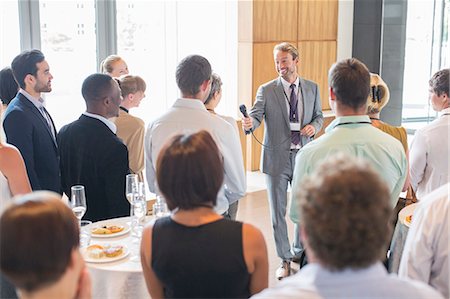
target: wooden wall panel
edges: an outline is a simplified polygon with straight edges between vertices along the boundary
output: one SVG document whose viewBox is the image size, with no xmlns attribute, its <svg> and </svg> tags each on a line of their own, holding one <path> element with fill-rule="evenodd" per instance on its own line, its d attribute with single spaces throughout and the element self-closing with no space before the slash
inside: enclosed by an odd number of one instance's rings
<svg viewBox="0 0 450 299">
<path fill-rule="evenodd" d="M 258 87 L 262 84 L 278 77 L 278 75 L 276 71 L 274 62 L 273 49 L 276 44 L 279 44 L 274 42 L 275 43 L 253 43 L 253 85 L 252 89 L 253 91 L 252 95 L 254 100 Z"/>
<path fill-rule="evenodd" d="M 331 66 L 336 60 L 336 41 L 303 41 L 298 43 L 298 47 L 300 55 L 299 70 L 300 76 L 313 81 L 319 85 L 322 104 L 322 110 L 330 110 L 328 102 L 328 71 Z"/>
<path fill-rule="evenodd" d="M 298 5 L 298 41 L 327 40 L 337 40 L 338 9 L 338 0 L 299 0 Z"/>
<path fill-rule="evenodd" d="M 298 2 L 290 0 L 253 0 L 253 42 L 267 42 L 285 40 L 297 40 L 298 16 Z"/>
</svg>

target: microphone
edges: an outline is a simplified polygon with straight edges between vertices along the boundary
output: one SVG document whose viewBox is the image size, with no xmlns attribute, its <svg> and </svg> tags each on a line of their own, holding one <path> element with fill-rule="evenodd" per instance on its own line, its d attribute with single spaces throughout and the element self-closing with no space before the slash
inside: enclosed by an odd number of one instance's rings
<svg viewBox="0 0 450 299">
<path fill-rule="evenodd" d="M 249 117 L 247 111 L 246 106 L 243 104 L 239 106 L 240 111 L 245 118 L 248 118 Z M 252 127 L 249 131 L 245 130 L 244 129 L 245 135 L 251 134 L 249 133 L 253 132 L 253 131 Z"/>
</svg>

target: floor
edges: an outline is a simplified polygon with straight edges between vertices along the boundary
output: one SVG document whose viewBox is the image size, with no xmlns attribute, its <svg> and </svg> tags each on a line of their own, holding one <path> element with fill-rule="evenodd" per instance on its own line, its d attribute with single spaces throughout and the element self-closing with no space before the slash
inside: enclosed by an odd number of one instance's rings
<svg viewBox="0 0 450 299">
<path fill-rule="evenodd" d="M 259 172 L 247 172 L 247 194 L 244 198 L 240 200 L 239 205 L 237 219 L 244 222 L 252 224 L 261 230 L 265 238 L 268 252 L 269 262 L 269 287 L 274 286 L 279 282 L 275 277 L 275 272 L 280 264 L 281 260 L 277 257 L 271 224 L 269 208 L 267 197 L 264 175 Z M 293 224 L 287 216 L 287 220 L 289 236 L 293 236 Z M 294 268 L 298 268 L 297 264 L 292 263 Z"/>
</svg>

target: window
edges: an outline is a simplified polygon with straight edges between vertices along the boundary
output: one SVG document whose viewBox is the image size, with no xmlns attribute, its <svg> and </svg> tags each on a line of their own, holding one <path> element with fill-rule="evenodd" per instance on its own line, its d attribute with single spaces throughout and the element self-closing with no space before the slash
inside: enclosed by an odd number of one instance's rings
<svg viewBox="0 0 450 299">
<path fill-rule="evenodd" d="M 202 55 L 208 59 L 212 66 L 214 71 L 221 76 L 223 83 L 223 93 L 222 100 L 217 109 L 218 113 L 236 117 L 237 105 L 237 1 L 141 1 L 117 0 L 117 30 L 118 54 L 124 58 L 128 65 L 130 73 L 143 77 L 147 84 L 146 99 L 142 102 L 140 107 L 130 111 L 148 123 L 166 111 L 179 96 L 175 80 L 175 70 L 178 62 L 186 56 L 192 54 Z"/>
<path fill-rule="evenodd" d="M 437 114 L 431 107 L 428 101 L 428 82 L 430 77 L 437 71 L 445 67 L 449 67 L 448 40 L 449 16 L 450 0 L 435 0 L 431 1 L 408 1 L 405 59 L 404 79 L 403 90 L 403 125 L 408 129 L 413 130 L 421 127 L 426 123 L 431 121 L 435 118 Z"/>
<path fill-rule="evenodd" d="M 10 65 L 14 57 L 20 53 L 20 37 L 19 20 L 19 16 L 18 1 L 0 1 L 0 69 Z"/>
<path fill-rule="evenodd" d="M 96 47 L 95 24 L 95 9 L 94 0 L 74 1 L 49 1 L 40 1 L 40 14 L 41 48 L 49 64 L 51 72 L 54 78 L 52 82 L 52 92 L 45 94 L 47 107 L 54 120 L 57 129 L 70 122 L 76 120 L 85 109 L 85 103 L 80 92 L 83 80 L 89 75 L 96 72 Z"/>
</svg>

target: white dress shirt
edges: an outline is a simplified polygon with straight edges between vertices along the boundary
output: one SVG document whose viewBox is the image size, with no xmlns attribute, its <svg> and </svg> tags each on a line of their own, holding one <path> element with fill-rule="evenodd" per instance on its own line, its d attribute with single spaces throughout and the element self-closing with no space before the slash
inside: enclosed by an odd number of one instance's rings
<svg viewBox="0 0 450 299">
<path fill-rule="evenodd" d="M 449 215 L 450 203 L 450 183 L 437 189 L 421 200 L 413 215 L 412 222 L 405 244 L 399 270 L 399 276 L 422 281 L 432 286 L 442 293 L 446 298 L 450 298 L 449 256 L 449 231 L 450 219 Z"/>
<path fill-rule="evenodd" d="M 155 170 L 158 155 L 163 145 L 175 134 L 193 133 L 202 130 L 208 131 L 216 142 L 223 157 L 224 169 L 224 186 L 219 192 L 215 209 L 217 213 L 222 214 L 228 210 L 228 206 L 244 196 L 246 189 L 246 181 L 241 148 L 238 134 L 231 124 L 221 118 L 209 113 L 202 102 L 196 99 L 178 99 L 170 109 L 162 116 L 149 125 L 147 130 L 144 144 L 145 150 L 146 177 L 150 191 L 158 193 Z"/>
<path fill-rule="evenodd" d="M 421 199 L 435 189 L 450 181 L 449 170 L 449 160 L 450 108 L 443 110 L 438 118 L 426 126 L 416 131 L 415 136 L 412 142 L 409 155 L 410 163 L 410 178 L 411 184 L 416 193 L 418 199 Z"/>
<path fill-rule="evenodd" d="M 388 274 L 382 263 L 377 263 L 367 268 L 359 270 L 348 269 L 341 271 L 332 272 L 316 263 L 308 264 L 295 275 L 284 279 L 274 288 L 267 289 L 252 297 L 256 299 L 262 298 L 293 299 L 300 299 L 304 298 L 311 299 L 327 298 L 331 299 L 342 298 L 402 298 L 409 299 L 413 298 L 418 299 L 443 298 L 438 292 L 424 283 L 407 279 L 401 279 L 393 274 Z"/>
</svg>

